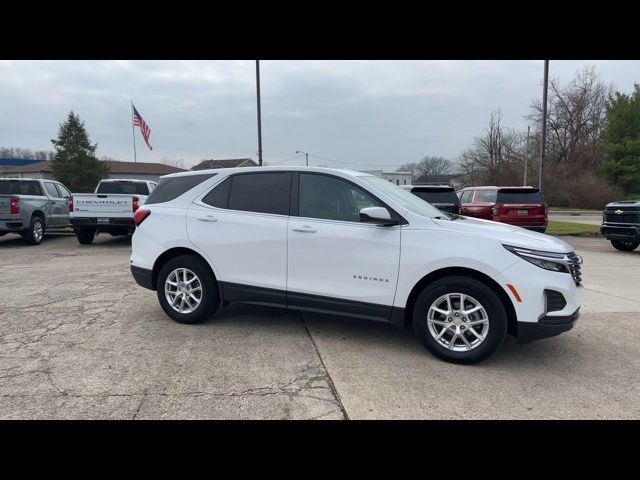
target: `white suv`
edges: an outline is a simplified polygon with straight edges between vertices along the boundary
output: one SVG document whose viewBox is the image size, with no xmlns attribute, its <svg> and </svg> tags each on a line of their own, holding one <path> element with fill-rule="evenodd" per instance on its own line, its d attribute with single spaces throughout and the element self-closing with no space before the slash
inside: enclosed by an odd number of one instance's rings
<svg viewBox="0 0 640 480">
<path fill-rule="evenodd" d="M 238 302 L 305 310 L 389 322 L 401 327 L 411 325 L 426 348 L 441 359 L 461 363 L 475 363 L 488 357 L 499 348 L 508 332 L 523 342 L 559 334 L 572 328 L 579 314 L 581 292 L 580 259 L 569 244 L 556 238 L 500 223 L 443 213 L 419 198 L 381 178 L 359 172 L 307 167 L 257 167 L 197 171 L 164 176 L 135 217 L 136 228 L 132 241 L 131 272 L 139 285 L 156 291 L 163 311 L 179 323 L 199 323 L 224 304 Z"/>
</svg>

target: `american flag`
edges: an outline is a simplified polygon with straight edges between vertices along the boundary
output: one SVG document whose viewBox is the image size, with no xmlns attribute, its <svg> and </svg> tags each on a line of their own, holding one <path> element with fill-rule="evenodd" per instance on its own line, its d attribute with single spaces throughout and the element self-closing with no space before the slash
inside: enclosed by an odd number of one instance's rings
<svg viewBox="0 0 640 480">
<path fill-rule="evenodd" d="M 132 104 L 133 110 L 133 122 L 134 126 L 139 126 L 145 142 L 150 150 L 152 150 L 152 147 L 149 142 L 149 138 L 151 131 L 147 123 L 143 120 L 141 116 L 134 106 Z"/>
</svg>

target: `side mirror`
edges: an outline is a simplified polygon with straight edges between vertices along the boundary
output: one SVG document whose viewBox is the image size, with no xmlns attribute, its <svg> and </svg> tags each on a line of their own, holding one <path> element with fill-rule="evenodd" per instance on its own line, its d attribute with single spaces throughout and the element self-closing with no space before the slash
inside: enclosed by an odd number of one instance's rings
<svg viewBox="0 0 640 480">
<path fill-rule="evenodd" d="M 392 219 L 390 213 L 386 208 L 382 207 L 368 207 L 366 208 L 362 208 L 359 212 L 360 221 L 364 223 L 372 223 L 383 226 L 391 226 L 399 224 L 398 220 Z"/>
</svg>

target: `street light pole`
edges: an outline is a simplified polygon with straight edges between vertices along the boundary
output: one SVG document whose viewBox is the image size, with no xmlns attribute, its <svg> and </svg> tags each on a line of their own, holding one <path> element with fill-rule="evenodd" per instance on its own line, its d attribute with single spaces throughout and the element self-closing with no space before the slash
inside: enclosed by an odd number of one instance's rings
<svg viewBox="0 0 640 480">
<path fill-rule="evenodd" d="M 543 103 L 542 123 L 541 146 L 541 152 L 539 170 L 539 189 L 541 193 L 543 190 L 543 183 L 544 161 L 545 157 L 546 137 L 547 111 L 547 101 L 548 79 L 548 74 L 549 60 L 545 60 L 544 69 Z"/>
<path fill-rule="evenodd" d="M 258 137 L 258 147 L 259 165 L 263 166 L 262 149 L 261 120 L 261 112 L 260 89 L 260 79 L 259 60 L 256 60 L 256 80 L 257 102 L 257 115 Z"/>
<path fill-rule="evenodd" d="M 306 157 L 306 164 L 307 168 L 309 166 L 308 159 L 309 154 L 305 152 L 301 151 L 296 151 L 296 154 L 300 153 L 304 153 Z"/>
<path fill-rule="evenodd" d="M 526 147 L 526 151 L 524 161 L 524 175 L 523 186 L 527 186 L 528 161 L 528 160 L 530 149 L 529 143 L 530 141 L 530 126 L 528 126 L 527 135 Z"/>
</svg>

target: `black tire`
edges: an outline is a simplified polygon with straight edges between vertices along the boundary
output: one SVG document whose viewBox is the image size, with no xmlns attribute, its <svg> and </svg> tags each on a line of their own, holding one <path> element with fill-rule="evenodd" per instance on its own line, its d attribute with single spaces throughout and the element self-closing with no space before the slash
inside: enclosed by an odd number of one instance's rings
<svg viewBox="0 0 640 480">
<path fill-rule="evenodd" d="M 621 251 L 632 251 L 636 249 L 640 244 L 640 241 L 629 241 L 611 240 L 611 243 L 613 247 Z"/>
<path fill-rule="evenodd" d="M 160 270 L 157 280 L 157 294 L 160 305 L 167 315 L 177 322 L 184 324 L 194 324 L 204 322 L 218 307 L 220 302 L 217 282 L 210 269 L 203 261 L 194 256 L 187 255 L 183 255 L 169 260 Z M 178 268 L 185 268 L 192 271 L 198 278 L 202 290 L 202 294 L 199 305 L 191 313 L 181 313 L 174 309 L 170 304 L 165 293 L 165 283 L 169 275 Z"/>
<path fill-rule="evenodd" d="M 452 363 L 469 364 L 474 364 L 486 359 L 498 350 L 506 337 L 508 321 L 504 305 L 496 293 L 481 281 L 461 276 L 452 276 L 441 279 L 426 287 L 419 295 L 416 301 L 412 312 L 414 329 L 418 337 L 427 350 L 439 358 Z M 450 350 L 435 339 L 429 331 L 427 318 L 430 307 L 441 296 L 454 293 L 464 294 L 474 298 L 484 307 L 489 321 L 488 331 L 484 341 L 474 348 L 468 351 L 456 351 Z M 445 334 L 445 340 L 447 340 L 449 334 Z M 458 327 L 464 329 L 464 324 Z M 470 339 L 475 338 L 466 336 L 465 338 Z M 453 342 L 463 342 L 462 339 Z M 468 330 L 465 335 L 469 334 Z M 445 318 L 445 322 L 449 321 Z"/>
<path fill-rule="evenodd" d="M 75 231 L 79 243 L 86 245 L 91 244 L 94 240 L 96 233 L 96 229 L 88 227 L 77 227 Z"/>
<path fill-rule="evenodd" d="M 27 245 L 38 245 L 41 243 L 44 236 L 45 228 L 45 222 L 43 218 L 39 215 L 33 215 L 31 219 L 29 227 L 23 232 L 23 237 Z"/>
</svg>

